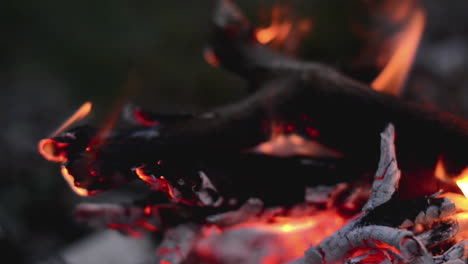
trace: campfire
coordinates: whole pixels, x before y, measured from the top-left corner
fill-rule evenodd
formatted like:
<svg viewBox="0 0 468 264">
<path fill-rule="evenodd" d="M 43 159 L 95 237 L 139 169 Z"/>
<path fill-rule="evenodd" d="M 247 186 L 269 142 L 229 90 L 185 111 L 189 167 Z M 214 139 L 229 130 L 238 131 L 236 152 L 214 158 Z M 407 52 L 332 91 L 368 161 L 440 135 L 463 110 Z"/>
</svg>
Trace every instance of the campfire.
<svg viewBox="0 0 468 264">
<path fill-rule="evenodd" d="M 141 179 L 152 191 L 150 196 L 131 205 L 81 203 L 76 209 L 76 219 L 93 226 L 105 226 L 136 238 L 149 234 L 161 237 L 154 254 L 154 263 L 260 263 L 265 264 L 288 263 L 465 263 L 468 231 L 468 201 L 462 193 L 468 193 L 468 161 L 465 154 L 468 144 L 468 122 L 452 115 L 435 111 L 398 98 L 410 68 L 425 22 L 424 10 L 414 4 L 402 5 L 396 13 L 387 13 L 391 22 L 401 25 L 399 31 L 383 41 L 380 33 L 369 34 L 354 28 L 382 47 L 385 60 L 379 75 L 369 84 L 362 83 L 328 66 L 299 60 L 293 56 L 302 38 L 313 31 L 316 26 L 309 18 L 294 20 L 285 7 L 274 7 L 270 24 L 254 27 L 231 0 L 220 0 L 213 16 L 214 30 L 210 45 L 204 52 L 205 60 L 212 65 L 231 71 L 247 81 L 251 95 L 243 100 L 203 114 L 186 115 L 153 113 L 132 105 L 125 107 L 123 117 L 132 126 L 120 129 L 113 128 L 114 121 L 97 128 L 85 125 L 69 129 L 72 124 L 86 117 L 93 105 L 86 103 L 52 135 L 39 143 L 39 151 L 48 160 L 61 164 L 61 173 L 75 193 L 82 196 L 90 196 Z M 379 64 L 384 59 L 378 58 L 374 63 Z"/>
</svg>

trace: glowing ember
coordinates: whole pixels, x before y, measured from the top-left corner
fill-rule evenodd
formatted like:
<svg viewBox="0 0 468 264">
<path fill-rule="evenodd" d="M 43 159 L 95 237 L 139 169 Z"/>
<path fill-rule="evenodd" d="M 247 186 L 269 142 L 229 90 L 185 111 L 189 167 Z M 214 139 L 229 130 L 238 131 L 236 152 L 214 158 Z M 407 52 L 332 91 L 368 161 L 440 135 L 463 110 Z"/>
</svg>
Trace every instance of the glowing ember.
<svg viewBox="0 0 468 264">
<path fill-rule="evenodd" d="M 72 190 L 77 194 L 81 196 L 88 196 L 96 194 L 96 191 L 88 191 L 87 189 L 81 188 L 75 185 L 74 178 L 69 172 L 67 168 L 63 165 L 61 167 L 61 172 L 64 178 Z"/>
<path fill-rule="evenodd" d="M 176 195 L 176 191 L 175 190 L 166 179 L 164 176 L 162 176 L 156 177 L 152 175 L 148 175 L 144 170 L 144 166 L 134 169 L 135 174 L 142 180 L 148 184 L 153 189 L 159 191 L 161 191 L 169 195 L 169 197 L 175 201 L 191 205 L 192 203 L 186 200 L 181 198 Z"/>
<path fill-rule="evenodd" d="M 270 224 L 258 224 L 257 226 L 253 225 L 251 227 L 258 229 L 266 229 L 270 231 L 284 235 L 288 238 L 288 233 L 292 236 L 299 234 L 305 235 L 305 233 L 314 234 L 309 238 L 306 239 L 310 241 L 306 245 L 321 243 L 322 240 L 335 232 L 345 224 L 347 220 L 339 215 L 335 211 L 331 210 L 329 211 L 325 211 L 316 215 L 307 217 L 276 217 L 275 219 L 276 223 Z M 290 236 L 288 241 L 289 242 L 293 242 Z"/>
<path fill-rule="evenodd" d="M 38 144 L 38 149 L 41 155 L 46 159 L 53 162 L 62 163 L 67 161 L 68 159 L 66 151 L 63 149 L 70 145 L 68 143 L 58 142 L 52 139 L 51 138 L 56 136 L 74 123 L 81 120 L 89 114 L 92 108 L 92 102 L 86 102 L 54 132 L 52 134 L 49 138 L 41 140 Z"/>
<path fill-rule="evenodd" d="M 146 207 L 145 205 L 144 211 L 144 215 L 146 216 L 150 216 L 152 213 L 152 207 L 151 205 L 147 205 Z"/>
<path fill-rule="evenodd" d="M 204 58 L 206 62 L 210 65 L 214 67 L 218 67 L 220 66 L 220 62 L 218 58 L 215 53 L 214 53 L 212 49 L 208 48 L 204 50 L 203 55 Z"/>
<path fill-rule="evenodd" d="M 255 152 L 276 156 L 285 157 L 299 155 L 317 157 L 332 157 L 339 158 L 343 156 L 343 154 L 322 144 L 317 141 L 311 140 L 306 139 L 299 135 L 295 134 L 288 134 L 286 135 L 277 135 L 272 137 L 269 141 L 261 143 L 252 150 Z"/>
<path fill-rule="evenodd" d="M 202 256 L 212 259 L 222 260 L 224 256 L 212 255 L 219 251 L 215 248 L 232 248 L 233 252 L 226 254 L 234 254 L 238 250 L 240 252 L 246 248 L 246 252 L 255 252 L 256 263 L 266 263 L 270 264 L 285 263 L 301 256 L 311 245 L 315 245 L 338 230 L 347 223 L 348 219 L 342 217 L 335 210 L 326 210 L 311 216 L 300 216 L 275 217 L 271 222 L 256 221 L 240 224 L 226 229 L 221 232 L 215 227 L 205 227 L 203 231 L 204 237 L 199 240 L 196 244 L 196 252 Z"/>
<path fill-rule="evenodd" d="M 417 48 L 425 26 L 425 14 L 422 9 L 418 8 L 414 12 L 408 23 L 403 31 L 399 33 L 395 40 L 397 44 L 394 52 L 387 64 L 378 77 L 373 82 L 371 85 L 375 90 L 388 94 L 399 95 L 407 78 L 410 69 L 412 65 Z"/>
<path fill-rule="evenodd" d="M 144 172 L 144 165 L 143 167 L 139 167 L 135 169 L 135 172 L 138 177 L 145 182 L 151 186 L 154 187 L 154 184 L 156 184 L 160 183 L 158 179 L 153 176 L 149 175 Z M 159 188 L 159 186 L 155 186 L 158 188 Z"/>
<path fill-rule="evenodd" d="M 50 161 L 60 163 L 65 162 L 68 160 L 66 151 L 63 149 L 70 145 L 67 143 L 58 142 L 52 139 L 44 139 L 40 141 L 38 145 L 38 149 L 41 155 L 46 159 Z"/>
<path fill-rule="evenodd" d="M 147 231 L 154 232 L 158 231 L 158 228 L 155 226 L 149 223 L 148 221 L 144 220 L 140 220 L 135 223 L 136 226 L 139 226 L 147 230 Z"/>
<path fill-rule="evenodd" d="M 92 109 L 92 103 L 90 102 L 85 102 L 78 110 L 61 125 L 50 137 L 53 137 L 57 135 L 63 131 L 68 127 L 74 123 L 81 120 L 89 114 Z"/>
<path fill-rule="evenodd" d="M 153 120 L 149 118 L 147 113 L 138 108 L 134 110 L 133 115 L 135 119 L 138 123 L 139 124 L 147 127 L 151 127 L 159 125 L 159 122 L 155 120 Z"/>
</svg>

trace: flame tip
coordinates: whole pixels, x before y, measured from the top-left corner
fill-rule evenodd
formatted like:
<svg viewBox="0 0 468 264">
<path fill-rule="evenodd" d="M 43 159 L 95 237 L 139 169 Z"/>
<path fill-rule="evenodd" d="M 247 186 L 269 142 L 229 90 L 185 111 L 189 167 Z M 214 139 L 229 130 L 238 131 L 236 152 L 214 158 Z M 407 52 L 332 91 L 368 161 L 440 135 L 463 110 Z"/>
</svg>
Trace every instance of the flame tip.
<svg viewBox="0 0 468 264">
<path fill-rule="evenodd" d="M 79 121 L 86 117 L 91 111 L 92 109 L 92 103 L 89 101 L 87 101 L 81 105 L 55 132 L 54 131 L 50 137 L 51 138 L 56 136 L 62 132 L 74 123 Z"/>
<path fill-rule="evenodd" d="M 426 20 L 426 16 L 423 8 L 417 7 L 413 12 L 413 13 L 404 29 L 398 34 L 392 42 L 395 42 L 395 48 L 391 56 L 386 65 L 381 72 L 372 83 L 371 87 L 375 90 L 385 93 L 396 95 L 401 94 L 403 87 L 413 63 L 418 46 L 425 28 Z"/>
</svg>

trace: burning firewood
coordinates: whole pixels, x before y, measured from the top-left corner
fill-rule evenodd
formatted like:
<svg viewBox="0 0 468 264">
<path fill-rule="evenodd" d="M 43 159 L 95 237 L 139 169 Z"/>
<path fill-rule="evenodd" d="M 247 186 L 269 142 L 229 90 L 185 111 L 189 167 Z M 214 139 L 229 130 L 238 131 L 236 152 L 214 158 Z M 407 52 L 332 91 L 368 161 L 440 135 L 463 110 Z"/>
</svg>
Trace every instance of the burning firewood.
<svg viewBox="0 0 468 264">
<path fill-rule="evenodd" d="M 130 106 L 123 115 L 133 126 L 127 129 L 97 128 L 82 126 L 63 132 L 73 120 L 82 118 L 91 110 L 88 103 L 52 136 L 39 142 L 39 150 L 46 159 L 60 163 L 62 174 L 76 193 L 86 196 L 116 187 L 136 179 L 144 181 L 152 191 L 147 198 L 129 205 L 103 204 L 81 204 L 76 211 L 77 218 L 93 226 L 104 226 L 138 238 L 148 232 L 164 236 L 158 251 L 159 263 L 308 263 L 457 263 L 465 259 L 465 244 L 459 236 L 468 226 L 468 222 L 460 216 L 467 208 L 456 208 L 451 199 L 436 194 L 423 196 L 429 190 L 411 190 L 417 198 L 405 200 L 398 184 L 411 178 L 404 176 L 415 166 L 433 166 L 440 155 L 455 167 L 468 165 L 467 156 L 460 155 L 468 146 L 468 123 L 454 116 L 430 110 L 372 90 L 368 85 L 355 81 L 324 65 L 306 62 L 277 53 L 260 44 L 253 36 L 253 29 L 232 1 L 220 0 L 214 18 L 214 34 L 209 52 L 210 60 L 246 79 L 253 94 L 242 101 L 205 113 L 195 115 L 157 114 Z M 365 174 L 375 170 L 380 148 L 380 161 L 371 188 Z M 391 123 L 395 124 L 399 134 L 395 140 L 395 127 Z M 303 193 L 306 188 L 305 204 Z"/>
<path fill-rule="evenodd" d="M 446 198 L 440 198 L 436 195 L 415 201 L 401 201 L 396 197 L 395 192 L 398 187 L 399 175 L 393 142 L 394 134 L 390 125 L 382 135 L 382 152 L 379 168 L 374 179 L 371 197 L 365 207 L 365 212 L 307 251 L 304 259 L 298 259 L 293 263 L 337 263 L 341 262 L 352 263 L 459 263 L 465 262 L 465 242 L 461 242 L 452 247 L 440 256 L 433 257 L 427 249 L 443 243 L 449 244 L 458 232 L 457 223 L 442 221 L 451 217 L 455 212 L 455 205 Z M 223 231 L 218 236 L 212 235 L 198 243 L 192 255 L 201 262 L 208 263 L 234 263 L 238 261 L 245 263 L 258 263 L 269 258 L 274 263 L 283 263 L 283 259 L 270 250 L 262 256 L 261 250 L 255 254 L 249 253 L 252 247 L 247 249 L 239 244 L 250 245 L 252 240 L 263 241 L 265 247 L 271 246 L 267 241 L 277 241 L 272 233 L 259 231 L 261 224 L 254 221 L 250 231 L 246 228 L 234 228 L 230 231 Z M 417 226 L 423 223 L 428 227 L 428 231 L 419 230 Z M 368 253 L 359 255 L 363 250 Z M 188 262 L 196 263 L 197 259 Z M 317 232 L 310 235 L 319 235 Z"/>
<path fill-rule="evenodd" d="M 393 142 L 394 138 L 394 128 L 390 124 L 381 135 L 381 156 L 378 169 L 375 176 L 370 198 L 363 208 L 364 214 L 348 224 L 331 236 L 328 237 L 318 245 L 313 247 L 306 251 L 304 259 L 296 261 L 296 263 L 333 263 L 342 261 L 354 250 L 358 248 L 382 248 L 381 243 L 386 244 L 383 248 L 387 247 L 396 248 L 396 258 L 397 262 L 403 261 L 405 263 L 432 263 L 432 259 L 422 242 L 410 231 L 397 228 L 403 223 L 389 223 L 384 220 L 381 224 L 379 218 L 384 214 L 380 207 L 385 207 L 390 204 L 397 188 L 400 177 L 400 172 L 397 166 L 395 151 Z M 448 199 L 442 198 L 442 200 L 432 197 L 428 197 L 426 207 L 427 215 L 429 215 L 429 210 L 433 215 L 424 220 L 431 222 L 443 218 L 455 212 L 455 207 Z M 381 213 L 379 215 L 375 213 L 378 209 Z M 356 259 L 352 261 L 359 263 Z"/>
<path fill-rule="evenodd" d="M 362 146 L 362 142 L 368 141 L 380 132 L 388 122 L 394 123 L 399 129 L 397 144 L 401 162 L 405 167 L 409 159 L 430 160 L 431 153 L 443 153 L 453 159 L 457 157 L 461 170 L 468 162 L 465 158 L 460 158 L 458 154 L 468 147 L 468 123 L 464 120 L 444 113 L 440 113 L 376 92 L 369 86 L 351 79 L 328 67 L 317 63 L 306 62 L 274 52 L 264 45 L 260 44 L 252 34 L 253 28 L 234 3 L 234 1 L 224 0 L 219 2 L 214 18 L 215 34 L 211 43 L 211 48 L 221 66 L 239 75 L 248 81 L 250 89 L 258 91 L 252 98 L 257 106 L 266 105 L 270 115 L 283 117 L 296 111 L 303 111 L 316 119 L 315 127 L 321 132 L 320 141 L 330 145 L 354 157 L 357 161 L 370 160 L 378 155 L 378 148 L 373 145 L 368 148 Z M 301 105 L 308 110 L 301 110 Z M 268 98 L 265 100 L 257 100 L 260 98 Z"/>
<path fill-rule="evenodd" d="M 319 243 L 307 250 L 304 258 L 297 259 L 293 263 L 367 263 L 371 261 L 378 263 L 457 263 L 465 258 L 465 242 L 454 244 L 455 238 L 460 232 L 455 205 L 447 198 L 442 198 L 438 193 L 432 196 L 409 201 L 400 200 L 397 195 L 400 172 L 396 161 L 393 126 L 389 125 L 381 135 L 381 156 L 368 201 L 363 207 L 363 212 L 345 225 L 345 220 L 337 224 L 335 232 L 327 236 Z M 310 233 L 309 229 L 319 232 L 314 226 L 314 222 L 292 224 L 304 217 L 313 221 L 329 222 L 330 214 L 340 217 L 334 210 L 339 207 L 338 203 L 325 209 L 313 206 L 322 204 L 320 199 L 314 197 L 307 207 L 299 207 L 287 211 L 276 208 L 265 208 L 260 200 L 252 199 L 237 210 L 218 214 L 214 214 L 207 211 L 203 214 L 187 214 L 181 222 L 185 204 L 173 204 L 171 210 L 179 213 L 179 221 L 172 217 L 170 220 L 180 224 L 176 227 L 168 227 L 163 224 L 168 216 L 163 213 L 166 205 L 152 205 L 140 209 L 119 207 L 115 205 L 81 205 L 77 212 L 82 219 L 94 225 L 107 225 L 112 224 L 131 235 L 144 231 L 164 232 L 164 239 L 158 251 L 161 263 L 214 263 L 258 263 L 263 259 L 271 258 L 274 263 L 282 263 L 300 255 L 271 252 L 272 248 L 287 246 L 289 242 L 277 242 L 293 238 L 299 234 L 316 236 L 320 233 Z M 261 241 L 266 249 L 253 255 L 249 253 L 255 241 Z M 449 244 L 453 246 L 441 255 L 433 257 L 430 250 L 435 247 L 446 248 Z M 338 185 L 335 191 L 329 189 L 329 193 L 343 193 L 347 185 Z M 289 219 L 290 223 L 278 225 L 274 222 L 282 218 Z M 327 195 L 332 199 L 338 199 L 339 195 Z M 321 213 L 326 217 L 319 221 Z M 343 200 L 339 203 L 345 205 L 347 201 Z M 354 195 L 348 195 L 349 200 Z M 292 213 L 296 210 L 301 213 Z M 314 237 L 311 241 L 317 241 Z"/>
<path fill-rule="evenodd" d="M 236 190 L 233 186 L 243 186 L 243 176 L 233 175 L 226 176 L 206 172 L 215 164 L 233 160 L 229 166 L 237 167 L 258 157 L 246 154 L 269 140 L 276 130 L 283 134 L 296 135 L 289 140 L 291 144 L 300 144 L 306 140 L 321 143 L 308 145 L 316 150 L 307 153 L 327 153 L 331 166 L 340 170 L 324 169 L 318 165 L 317 157 L 309 157 L 313 165 L 305 169 L 326 174 L 321 178 L 312 179 L 298 175 L 291 191 L 297 193 L 307 184 L 320 184 L 322 179 L 339 179 L 345 174 L 354 179 L 374 170 L 378 153 L 378 134 L 390 121 L 399 128 L 398 138 L 396 142 L 401 166 L 409 175 L 415 167 L 433 167 L 438 156 L 444 155 L 447 160 L 460 168 L 468 163 L 463 153 L 468 147 L 468 122 L 453 116 L 429 110 L 374 91 L 369 86 L 353 80 L 324 65 L 304 62 L 277 53 L 258 43 L 252 36 L 252 28 L 231 1 L 221 1 L 214 16 L 215 33 L 211 45 L 212 51 L 223 67 L 237 73 L 247 80 L 254 93 L 240 102 L 209 112 L 197 115 L 170 115 L 152 114 L 135 107 L 126 116 L 139 125 L 129 129 L 108 131 L 102 134 L 100 129 L 85 126 L 72 129 L 41 141 L 40 148 L 42 154 L 50 160 L 63 163 L 62 172 L 77 192 L 87 195 L 111 188 L 137 178 L 151 180 L 143 175 L 148 171 L 163 175 L 164 179 L 153 179 L 153 186 L 156 182 L 169 193 L 176 194 L 172 198 L 200 204 L 200 190 L 192 191 L 202 185 L 200 171 L 205 173 L 218 191 Z M 275 194 L 284 184 L 270 180 L 272 187 L 278 188 L 260 197 L 266 202 L 275 199 Z M 258 185 L 232 195 L 242 197 L 243 202 L 258 190 Z M 284 159 L 277 160 L 271 159 L 271 174 L 280 171 L 274 167 L 286 163 Z M 427 189 L 421 188 L 419 195 L 437 191 L 437 186 L 428 185 Z M 252 174 L 245 178 L 257 178 L 259 174 Z M 303 162 L 297 159 L 296 164 Z"/>
</svg>

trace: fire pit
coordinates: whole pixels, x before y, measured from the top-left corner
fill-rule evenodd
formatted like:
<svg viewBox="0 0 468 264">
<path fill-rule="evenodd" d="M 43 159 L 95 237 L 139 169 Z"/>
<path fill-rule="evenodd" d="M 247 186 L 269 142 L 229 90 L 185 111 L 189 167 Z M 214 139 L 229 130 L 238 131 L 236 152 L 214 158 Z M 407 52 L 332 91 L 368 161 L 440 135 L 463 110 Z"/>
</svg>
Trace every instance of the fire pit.
<svg viewBox="0 0 468 264">
<path fill-rule="evenodd" d="M 466 262 L 467 201 L 456 186 L 464 189 L 467 160 L 463 152 L 468 146 L 468 124 L 465 120 L 401 100 L 397 97 L 408 73 L 424 24 L 424 12 L 417 6 L 407 7 L 403 28 L 391 42 L 394 49 L 386 66 L 370 86 L 355 80 L 327 66 L 304 61 L 285 55 L 294 49 L 294 42 L 285 45 L 284 39 L 297 40 L 314 25 L 310 20 L 299 21 L 292 31 L 293 23 L 276 13 L 271 26 L 255 29 L 231 0 L 220 0 L 215 11 L 213 36 L 204 58 L 213 66 L 222 67 L 243 77 L 249 84 L 251 95 L 240 102 L 198 115 L 182 115 L 153 113 L 135 106 L 126 107 L 123 117 L 133 125 L 125 129 L 115 129 L 107 124 L 99 128 L 81 126 L 66 130 L 73 122 L 84 118 L 91 109 L 91 103 L 86 103 L 55 134 L 39 143 L 39 150 L 46 159 L 60 163 L 62 175 L 77 194 L 87 197 L 138 179 L 144 181 L 153 191 L 149 197 L 132 205 L 106 204 L 81 204 L 76 210 L 76 218 L 93 226 L 105 226 L 137 238 L 149 232 L 162 236 L 154 258 L 155 263 L 312 263 L 462 263 Z M 285 52 L 276 50 L 286 47 Z"/>
</svg>

